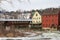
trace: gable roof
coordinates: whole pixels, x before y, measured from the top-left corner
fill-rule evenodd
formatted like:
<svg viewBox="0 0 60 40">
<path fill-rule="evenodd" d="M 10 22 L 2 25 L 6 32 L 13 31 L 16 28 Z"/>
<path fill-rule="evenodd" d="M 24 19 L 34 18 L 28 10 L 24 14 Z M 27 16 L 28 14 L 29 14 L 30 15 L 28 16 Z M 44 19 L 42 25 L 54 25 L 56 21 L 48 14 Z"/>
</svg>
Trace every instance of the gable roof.
<svg viewBox="0 0 60 40">
<path fill-rule="evenodd" d="M 37 11 L 34 12 L 33 11 L 31 15 L 33 18 L 33 15 L 37 12 L 41 15 L 41 13 Z"/>
<path fill-rule="evenodd" d="M 49 8 L 51 9 L 47 9 L 43 10 L 42 15 L 46 15 L 57 14 L 59 13 L 60 9 L 56 8 Z"/>
</svg>

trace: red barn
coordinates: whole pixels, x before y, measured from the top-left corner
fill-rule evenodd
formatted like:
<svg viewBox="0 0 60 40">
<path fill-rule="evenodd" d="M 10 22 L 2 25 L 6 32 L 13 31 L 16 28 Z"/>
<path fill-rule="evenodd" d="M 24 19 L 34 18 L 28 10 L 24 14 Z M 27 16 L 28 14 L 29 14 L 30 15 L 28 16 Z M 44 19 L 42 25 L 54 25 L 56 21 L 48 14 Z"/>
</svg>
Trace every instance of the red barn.
<svg viewBox="0 0 60 40">
<path fill-rule="evenodd" d="M 49 10 L 45 10 L 42 15 L 42 28 L 45 29 L 51 29 L 49 28 L 54 27 L 58 28 L 58 27 L 60 24 L 60 20 L 59 16 L 60 18 L 60 14 L 59 10 L 53 9 L 55 10 L 50 9 Z"/>
</svg>

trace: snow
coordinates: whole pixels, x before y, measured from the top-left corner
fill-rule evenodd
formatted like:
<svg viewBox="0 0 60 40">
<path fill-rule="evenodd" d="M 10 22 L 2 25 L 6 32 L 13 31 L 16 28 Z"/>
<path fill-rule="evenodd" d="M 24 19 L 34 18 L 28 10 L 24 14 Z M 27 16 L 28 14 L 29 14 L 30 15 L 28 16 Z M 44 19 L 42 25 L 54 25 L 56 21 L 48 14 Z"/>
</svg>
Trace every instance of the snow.
<svg viewBox="0 0 60 40">
<path fill-rule="evenodd" d="M 4 39 L 2 38 L 0 38 L 1 39 L 3 39 L 3 40 L 8 39 L 12 39 L 17 40 L 17 39 L 26 40 L 60 40 L 60 34 L 58 33 L 50 33 L 52 32 L 46 33 L 42 33 L 42 35 L 40 34 L 41 35 L 37 35 L 34 33 L 28 32 L 24 32 L 31 35 L 24 37 L 19 37 L 11 38 L 7 38 L 5 37 Z"/>
<path fill-rule="evenodd" d="M 44 37 L 42 38 L 51 38 L 51 40 L 60 40 L 60 34 L 56 33 L 43 33 Z"/>
</svg>

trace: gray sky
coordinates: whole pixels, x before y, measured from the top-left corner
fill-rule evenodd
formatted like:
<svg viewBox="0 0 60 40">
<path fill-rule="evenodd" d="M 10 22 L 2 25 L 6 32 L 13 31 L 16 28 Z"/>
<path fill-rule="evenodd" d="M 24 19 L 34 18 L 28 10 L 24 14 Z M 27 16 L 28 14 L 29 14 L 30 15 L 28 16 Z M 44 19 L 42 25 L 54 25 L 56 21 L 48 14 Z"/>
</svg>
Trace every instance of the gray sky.
<svg viewBox="0 0 60 40">
<path fill-rule="evenodd" d="M 6 1 L 2 1 L 1 4 L 0 4 L 3 9 L 10 11 L 15 11 L 20 9 L 22 10 L 26 10 L 39 9 L 43 9 L 53 7 L 59 7 L 60 5 L 60 0 L 30 0 L 30 2 L 29 2 L 26 0 L 20 0 L 25 2 L 20 2 L 17 0 L 13 0 L 11 1 L 12 3 L 11 5 L 10 3 Z M 11 0 L 7 0 L 9 1 Z"/>
</svg>

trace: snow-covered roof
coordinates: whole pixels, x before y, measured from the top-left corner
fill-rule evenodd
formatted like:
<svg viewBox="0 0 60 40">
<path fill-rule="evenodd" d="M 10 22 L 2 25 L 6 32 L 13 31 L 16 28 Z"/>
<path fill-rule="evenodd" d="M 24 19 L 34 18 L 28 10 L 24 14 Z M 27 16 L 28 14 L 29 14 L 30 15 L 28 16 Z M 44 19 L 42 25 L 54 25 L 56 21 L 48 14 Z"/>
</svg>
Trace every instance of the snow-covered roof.
<svg viewBox="0 0 60 40">
<path fill-rule="evenodd" d="M 0 21 L 32 21 L 32 19 L 0 19 Z"/>
</svg>

